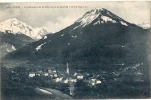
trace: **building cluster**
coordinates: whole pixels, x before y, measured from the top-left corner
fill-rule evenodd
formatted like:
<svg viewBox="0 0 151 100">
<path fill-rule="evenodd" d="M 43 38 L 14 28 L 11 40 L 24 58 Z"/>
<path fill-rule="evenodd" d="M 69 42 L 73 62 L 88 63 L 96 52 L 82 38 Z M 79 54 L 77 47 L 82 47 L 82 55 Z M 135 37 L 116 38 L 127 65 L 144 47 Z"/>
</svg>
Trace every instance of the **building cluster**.
<svg viewBox="0 0 151 100">
<path fill-rule="evenodd" d="M 48 70 L 46 71 L 39 70 L 37 71 L 33 71 L 29 72 L 28 76 L 30 77 L 28 78 L 32 78 L 36 76 L 40 76 L 38 77 L 42 76 L 49 77 L 47 76 L 54 77 L 58 77 L 59 74 L 57 72 L 55 68 L 48 68 Z"/>
<path fill-rule="evenodd" d="M 68 64 L 67 62 L 66 72 L 64 73 L 60 73 L 62 72 L 55 69 L 57 68 L 48 68 L 48 70 L 46 71 L 41 71 L 41 70 L 33 72 L 29 72 L 28 76 L 29 78 L 33 78 L 37 76 L 41 77 L 39 76 L 50 77 L 55 82 L 65 83 L 66 84 L 75 83 L 79 80 L 83 80 L 83 81 L 88 83 L 88 86 L 94 86 L 100 84 L 101 84 L 101 80 L 100 80 L 93 78 L 86 79 L 85 76 L 86 78 L 86 74 L 83 74 L 79 72 L 76 72 L 72 74 L 71 75 L 70 70 Z"/>
</svg>

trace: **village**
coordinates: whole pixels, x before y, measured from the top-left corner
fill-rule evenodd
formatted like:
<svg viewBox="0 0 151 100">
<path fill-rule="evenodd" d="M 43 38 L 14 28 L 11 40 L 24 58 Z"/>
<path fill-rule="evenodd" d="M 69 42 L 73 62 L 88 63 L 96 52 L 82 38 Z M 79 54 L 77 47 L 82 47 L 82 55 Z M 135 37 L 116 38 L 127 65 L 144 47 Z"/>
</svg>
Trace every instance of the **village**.
<svg viewBox="0 0 151 100">
<path fill-rule="evenodd" d="M 81 86 L 83 87 L 96 88 L 96 87 L 101 85 L 102 84 L 102 80 L 100 79 L 98 74 L 93 75 L 87 72 L 84 72 L 80 70 L 72 71 L 72 69 L 70 69 L 68 62 L 65 67 L 64 65 L 64 70 L 62 69 L 60 70 L 55 67 L 41 68 L 37 68 L 33 70 L 26 68 L 20 67 L 11 69 L 10 72 L 11 74 L 9 79 L 17 85 L 23 84 L 27 86 L 33 86 L 44 87 L 48 87 L 56 89 L 61 90 L 72 96 L 74 96 L 74 92 L 75 92 L 77 88 L 81 89 Z M 83 84 L 80 86 L 76 86 L 74 85 L 79 83 L 77 82 L 82 82 Z"/>
<path fill-rule="evenodd" d="M 66 84 L 75 83 L 79 80 L 83 80 L 82 81 L 87 83 L 88 85 L 92 87 L 93 86 L 95 86 L 101 84 L 101 80 L 98 79 L 93 77 L 89 78 L 85 78 L 90 75 L 88 74 L 90 73 L 82 73 L 79 71 L 80 72 L 75 72 L 72 74 L 70 73 L 70 69 L 68 65 L 68 64 L 67 62 L 66 71 L 67 72 L 63 73 L 59 71 L 57 71 L 57 69 L 53 67 L 52 68 L 48 68 L 48 70 L 46 71 L 38 70 L 40 71 L 33 72 L 29 72 L 28 76 L 29 78 L 30 79 L 31 79 L 37 76 L 40 77 L 40 76 L 49 77 L 55 82 L 65 83 Z"/>
</svg>

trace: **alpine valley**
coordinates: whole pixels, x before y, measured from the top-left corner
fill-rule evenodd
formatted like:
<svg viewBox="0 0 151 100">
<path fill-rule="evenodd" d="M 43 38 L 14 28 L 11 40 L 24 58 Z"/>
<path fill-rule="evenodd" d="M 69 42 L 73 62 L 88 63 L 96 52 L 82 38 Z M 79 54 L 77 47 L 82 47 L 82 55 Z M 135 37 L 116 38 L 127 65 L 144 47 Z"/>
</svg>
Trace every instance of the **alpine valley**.
<svg viewBox="0 0 151 100">
<path fill-rule="evenodd" d="M 100 86 L 93 88 L 87 87 L 82 84 L 83 89 L 78 87 L 74 96 L 72 95 L 73 98 L 85 98 L 83 99 L 92 98 L 145 98 L 149 98 L 149 75 L 148 53 L 148 45 L 149 29 L 144 29 L 123 19 L 104 8 L 97 8 L 89 11 L 85 13 L 82 17 L 77 20 L 71 25 L 60 31 L 54 34 L 48 34 L 39 40 L 26 45 L 12 52 L 5 56 L 2 60 L 3 64 L 2 65 L 8 68 L 16 68 L 16 67 L 32 69 L 55 67 L 63 71 L 65 68 L 67 63 L 69 64 L 70 74 L 74 74 L 76 72 L 80 70 L 84 77 L 92 78 L 97 77 L 102 82 Z M 23 35 L 27 35 L 29 40 L 33 41 L 33 38 L 41 36 L 41 34 L 36 35 L 36 37 L 34 33 L 29 34 L 28 33 Z M 19 36 L 23 34 L 12 34 Z M 60 91 L 64 91 L 61 88 Z M 26 27 L 28 31 L 28 27 L 24 26 Z M 2 34 L 6 35 L 5 33 Z"/>
</svg>

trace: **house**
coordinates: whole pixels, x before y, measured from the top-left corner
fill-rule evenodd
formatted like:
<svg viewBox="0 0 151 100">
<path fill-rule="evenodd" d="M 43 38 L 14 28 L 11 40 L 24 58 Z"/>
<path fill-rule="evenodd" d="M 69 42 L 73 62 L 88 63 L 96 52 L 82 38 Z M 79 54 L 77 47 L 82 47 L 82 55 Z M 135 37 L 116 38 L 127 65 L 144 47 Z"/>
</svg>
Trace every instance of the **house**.
<svg viewBox="0 0 151 100">
<path fill-rule="evenodd" d="M 36 73 L 36 76 L 41 76 L 41 74 L 40 73 Z"/>
<path fill-rule="evenodd" d="M 77 74 L 77 79 L 79 79 L 80 80 L 84 78 L 85 77 L 81 74 Z"/>
<path fill-rule="evenodd" d="M 76 83 L 77 81 L 77 79 L 69 77 L 70 78 L 67 78 L 62 82 L 67 83 Z"/>
<path fill-rule="evenodd" d="M 58 75 L 57 73 L 54 73 L 53 76 L 54 77 L 56 78 Z"/>
<path fill-rule="evenodd" d="M 41 76 L 42 72 L 41 70 L 36 72 L 36 76 Z"/>
<path fill-rule="evenodd" d="M 63 81 L 63 77 L 64 79 L 63 75 L 62 75 L 59 73 L 55 73 L 54 76 L 55 80 L 54 78 L 55 82 L 59 82 Z"/>
<path fill-rule="evenodd" d="M 93 78 L 89 80 L 89 84 L 93 86 L 97 85 L 102 83 L 101 80 L 100 80 Z"/>
<path fill-rule="evenodd" d="M 34 72 L 29 72 L 29 78 L 35 77 L 36 73 Z"/>
<path fill-rule="evenodd" d="M 50 68 L 48 68 L 48 76 L 56 78 L 58 76 L 57 73 L 56 68 L 54 67 Z"/>
<path fill-rule="evenodd" d="M 101 84 L 102 83 L 99 79 L 98 81 L 97 79 L 96 84 Z"/>
<path fill-rule="evenodd" d="M 68 78 L 63 81 L 65 83 L 69 83 L 69 79 Z"/>
<path fill-rule="evenodd" d="M 48 72 L 49 74 L 53 74 L 53 70 L 50 68 L 48 68 Z"/>
<path fill-rule="evenodd" d="M 44 76 L 48 76 L 49 74 L 46 72 L 43 73 Z"/>
<path fill-rule="evenodd" d="M 80 80 L 82 80 L 84 77 L 85 76 L 80 73 L 75 72 L 73 76 Z"/>
<path fill-rule="evenodd" d="M 54 76 L 51 74 L 48 75 L 52 78 Z"/>
<path fill-rule="evenodd" d="M 90 82 L 93 86 L 96 84 L 96 79 L 91 79 Z"/>
<path fill-rule="evenodd" d="M 63 78 L 64 77 L 57 77 L 56 79 L 55 77 L 55 82 L 61 82 Z"/>
<path fill-rule="evenodd" d="M 70 82 L 77 82 L 77 79 L 72 79 L 71 77 Z"/>
<path fill-rule="evenodd" d="M 57 72 L 56 69 L 51 71 L 53 72 L 51 73 L 56 73 Z"/>
</svg>

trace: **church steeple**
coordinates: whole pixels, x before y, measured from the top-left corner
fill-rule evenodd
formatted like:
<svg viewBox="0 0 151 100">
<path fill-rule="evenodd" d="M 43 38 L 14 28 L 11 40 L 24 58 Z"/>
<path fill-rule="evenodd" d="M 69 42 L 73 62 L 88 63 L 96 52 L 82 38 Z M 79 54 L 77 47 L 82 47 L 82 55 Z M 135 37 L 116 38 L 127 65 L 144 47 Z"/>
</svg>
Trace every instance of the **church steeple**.
<svg viewBox="0 0 151 100">
<path fill-rule="evenodd" d="M 66 71 L 68 75 L 69 73 L 69 67 L 67 62 L 67 66 Z"/>
</svg>

